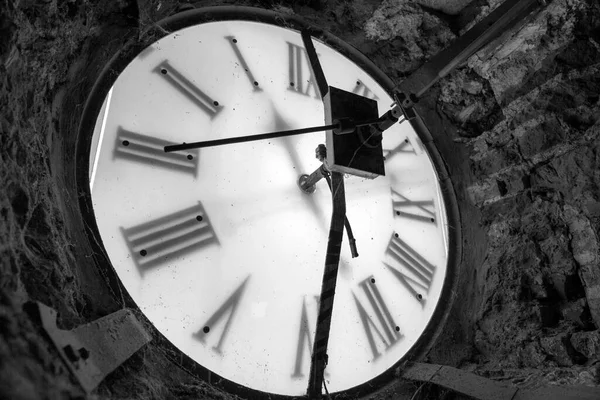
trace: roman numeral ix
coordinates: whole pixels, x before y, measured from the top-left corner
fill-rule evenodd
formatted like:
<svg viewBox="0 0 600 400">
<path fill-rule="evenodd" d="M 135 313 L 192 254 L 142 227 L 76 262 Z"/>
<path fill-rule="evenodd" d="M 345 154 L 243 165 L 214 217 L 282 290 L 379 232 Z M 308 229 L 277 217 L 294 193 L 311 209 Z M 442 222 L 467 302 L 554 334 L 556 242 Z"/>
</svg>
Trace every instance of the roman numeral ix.
<svg viewBox="0 0 600 400">
<path fill-rule="evenodd" d="M 199 153 L 198 149 L 189 150 L 185 152 L 180 152 L 164 153 L 164 146 L 176 143 L 137 133 L 125 129 L 119 125 L 114 146 L 113 157 L 137 162 L 151 166 L 155 166 L 196 176 L 198 167 Z"/>
<path fill-rule="evenodd" d="M 202 205 L 199 201 L 198 204 L 193 206 L 137 226 L 121 230 L 134 261 L 141 274 L 151 268 L 182 256 L 190 252 L 204 248 L 211 244 L 219 244 L 218 240 Z"/>
</svg>

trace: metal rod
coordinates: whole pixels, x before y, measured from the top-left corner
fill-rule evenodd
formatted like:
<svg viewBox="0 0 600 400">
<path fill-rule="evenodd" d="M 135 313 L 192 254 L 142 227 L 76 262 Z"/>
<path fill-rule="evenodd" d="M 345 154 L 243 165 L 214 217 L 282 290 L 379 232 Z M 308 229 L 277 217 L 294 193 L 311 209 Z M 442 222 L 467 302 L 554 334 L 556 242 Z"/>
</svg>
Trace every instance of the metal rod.
<svg viewBox="0 0 600 400">
<path fill-rule="evenodd" d="M 165 146 L 164 149 L 165 152 L 171 152 L 191 149 L 208 147 L 245 142 L 268 139 L 291 136 L 296 135 L 327 130 L 337 128 L 337 124 L 321 126 L 291 130 L 274 132 L 255 135 L 250 135 L 237 137 L 196 142 Z"/>
<path fill-rule="evenodd" d="M 316 329 L 307 394 L 310 399 L 321 399 L 324 373 L 327 362 L 327 348 L 330 330 L 332 311 L 337 279 L 343 234 L 346 209 L 343 174 L 338 172 L 332 172 L 333 209 L 322 285 Z"/>
</svg>

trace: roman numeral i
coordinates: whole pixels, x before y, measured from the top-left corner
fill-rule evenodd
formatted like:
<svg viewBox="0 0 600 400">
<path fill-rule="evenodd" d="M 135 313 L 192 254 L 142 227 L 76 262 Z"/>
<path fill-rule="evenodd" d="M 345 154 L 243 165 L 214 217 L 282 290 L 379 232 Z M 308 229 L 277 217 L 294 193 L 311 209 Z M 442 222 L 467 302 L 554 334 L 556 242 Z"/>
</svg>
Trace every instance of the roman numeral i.
<svg viewBox="0 0 600 400">
<path fill-rule="evenodd" d="M 247 77 L 255 92 L 259 92 L 263 90 L 260 88 L 259 84 L 256 80 L 251 71 L 238 46 L 238 40 L 233 36 L 226 36 L 225 38 L 230 44 L 238 60 L 240 65 L 244 70 Z"/>
<path fill-rule="evenodd" d="M 189 79 L 165 60 L 157 66 L 154 70 L 158 74 L 175 89 L 194 103 L 208 115 L 211 119 L 221 111 L 222 107 L 218 102 L 206 94 L 201 90 Z"/>
<path fill-rule="evenodd" d="M 211 244 L 219 244 L 218 240 L 202 205 L 199 201 L 198 204 L 193 206 L 140 225 L 121 230 L 134 261 L 141 274 L 151 268 L 167 262 L 195 250 L 201 249 Z"/>
</svg>

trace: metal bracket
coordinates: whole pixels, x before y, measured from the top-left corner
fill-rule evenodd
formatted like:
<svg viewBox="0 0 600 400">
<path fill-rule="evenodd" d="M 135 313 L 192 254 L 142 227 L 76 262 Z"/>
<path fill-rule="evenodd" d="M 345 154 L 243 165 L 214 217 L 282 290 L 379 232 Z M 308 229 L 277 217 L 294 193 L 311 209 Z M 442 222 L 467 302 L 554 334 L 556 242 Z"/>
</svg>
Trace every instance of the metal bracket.
<svg viewBox="0 0 600 400">
<path fill-rule="evenodd" d="M 35 315 L 54 344 L 66 366 L 76 378 L 84 390 L 88 393 L 95 389 L 103 379 L 152 339 L 135 316 L 131 309 L 123 309 L 69 331 L 59 329 L 56 324 L 57 311 L 41 303 L 27 303 L 27 313 Z"/>
<path fill-rule="evenodd" d="M 394 88 L 396 95 L 396 100 L 403 109 L 409 109 L 437 82 L 465 61 L 477 51 L 539 9 L 548 3 L 544 0 L 506 0 L 486 17 L 458 38 L 450 46 L 439 52 L 406 79 Z"/>
</svg>

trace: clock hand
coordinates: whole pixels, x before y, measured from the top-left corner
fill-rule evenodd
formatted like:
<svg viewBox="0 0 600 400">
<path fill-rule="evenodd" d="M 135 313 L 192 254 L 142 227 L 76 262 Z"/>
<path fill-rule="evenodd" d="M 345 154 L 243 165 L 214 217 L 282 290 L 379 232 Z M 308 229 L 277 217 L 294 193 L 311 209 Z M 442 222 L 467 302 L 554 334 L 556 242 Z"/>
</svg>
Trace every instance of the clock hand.
<svg viewBox="0 0 600 400">
<path fill-rule="evenodd" d="M 342 243 L 346 207 L 343 174 L 338 172 L 332 172 L 333 207 L 322 286 L 319 302 L 319 309 L 310 370 L 308 390 L 308 398 L 316 399 L 321 398 L 324 372 L 327 362 L 327 349 L 336 284 Z"/>
<path fill-rule="evenodd" d="M 317 157 L 323 164 L 310 175 L 301 175 L 298 181 L 298 185 L 305 193 L 309 194 L 314 192 L 316 183 L 323 178 L 325 178 L 330 189 L 333 193 L 332 182 L 330 176 L 330 171 L 326 163 L 327 154 L 325 145 L 319 144 L 315 151 Z M 359 256 L 356 245 L 356 241 L 353 235 L 351 227 L 347 216 L 344 216 L 344 224 L 348 236 L 352 257 L 355 258 Z"/>
<path fill-rule="evenodd" d="M 376 124 L 380 122 L 380 118 L 372 120 L 356 123 L 348 118 L 335 120 L 329 125 L 274 132 L 220 139 L 179 144 L 177 145 L 169 145 L 164 147 L 164 152 L 171 152 L 198 148 L 202 148 L 215 146 L 253 141 L 268 139 L 278 138 L 315 132 L 323 131 L 332 129 L 335 134 L 344 134 L 353 132 L 357 127 Z"/>
<path fill-rule="evenodd" d="M 313 44 L 311 36 L 308 30 L 302 30 L 301 35 L 311 68 L 316 79 L 322 100 L 329 91 L 329 86 L 325 77 L 317 54 Z"/>
<path fill-rule="evenodd" d="M 290 137 L 284 137 L 281 141 L 286 151 L 289 155 L 294 169 L 300 174 L 303 170 L 304 167 L 300 161 L 299 157 Z M 328 230 L 325 224 L 325 218 L 320 207 L 318 205 L 314 196 L 302 196 L 304 202 L 308 205 L 324 233 Z M 271 106 L 275 119 L 275 129 L 283 129 L 289 127 L 275 106 L 271 102 Z"/>
</svg>

